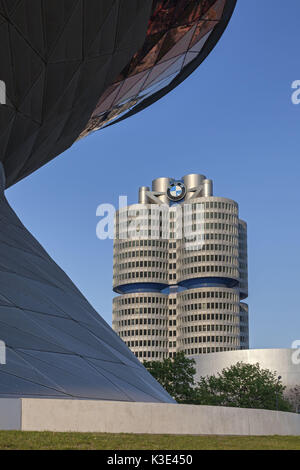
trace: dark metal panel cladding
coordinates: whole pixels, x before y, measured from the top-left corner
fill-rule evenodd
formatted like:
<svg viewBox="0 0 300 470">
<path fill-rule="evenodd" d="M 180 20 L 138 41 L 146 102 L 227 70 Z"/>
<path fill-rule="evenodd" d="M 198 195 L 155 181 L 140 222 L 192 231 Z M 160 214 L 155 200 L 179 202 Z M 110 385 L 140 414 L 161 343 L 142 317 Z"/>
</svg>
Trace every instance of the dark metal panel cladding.
<svg viewBox="0 0 300 470">
<path fill-rule="evenodd" d="M 91 306 L 67 276 L 26 229 L 10 207 L 4 195 L 4 174 L 0 163 L 0 340 L 6 343 L 6 364 L 0 365 L 0 397 L 43 397 L 82 398 L 106 400 L 174 403 L 174 401 L 161 386 L 148 372 L 113 330 Z"/>
<path fill-rule="evenodd" d="M 0 160 L 5 165 L 7 188 L 31 173 L 68 148 L 76 139 L 86 124 L 103 92 L 115 79 L 143 43 L 152 6 L 152 0 L 63 0 L 1 0 L 0 5 L 0 79 L 6 83 L 7 93 L 6 105 L 0 105 Z"/>
</svg>

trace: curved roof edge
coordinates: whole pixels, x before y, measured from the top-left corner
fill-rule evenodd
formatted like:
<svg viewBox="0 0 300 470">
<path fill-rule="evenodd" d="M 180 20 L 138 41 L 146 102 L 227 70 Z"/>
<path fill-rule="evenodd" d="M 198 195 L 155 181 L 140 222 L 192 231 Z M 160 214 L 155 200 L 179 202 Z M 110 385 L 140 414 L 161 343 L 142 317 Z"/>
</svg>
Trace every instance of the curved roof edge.
<svg viewBox="0 0 300 470">
<path fill-rule="evenodd" d="M 236 6 L 237 0 L 228 0 L 225 5 L 222 18 L 214 29 L 207 41 L 200 54 L 183 69 L 174 79 L 169 85 L 147 98 L 141 103 L 137 105 L 130 111 L 123 116 L 102 128 L 104 129 L 120 122 L 132 116 L 145 109 L 166 95 L 179 85 L 195 71 L 208 56 L 220 39 L 224 32 L 232 16 Z"/>
</svg>

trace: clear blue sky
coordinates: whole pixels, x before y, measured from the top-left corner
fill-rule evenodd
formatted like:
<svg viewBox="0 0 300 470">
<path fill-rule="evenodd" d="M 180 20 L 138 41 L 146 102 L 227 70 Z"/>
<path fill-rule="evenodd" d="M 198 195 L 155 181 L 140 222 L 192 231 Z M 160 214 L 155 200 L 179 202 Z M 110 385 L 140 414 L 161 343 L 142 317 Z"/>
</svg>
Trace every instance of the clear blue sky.
<svg viewBox="0 0 300 470">
<path fill-rule="evenodd" d="M 190 172 L 201 173 L 214 180 L 215 194 L 237 200 L 240 206 L 240 216 L 248 221 L 249 236 L 250 338 L 252 347 L 290 347 L 293 340 L 300 338 L 299 294 L 300 254 L 299 244 L 300 236 L 299 208 L 300 200 L 300 105 L 296 106 L 291 103 L 291 83 L 300 78 L 299 41 L 300 0 L 288 0 L 288 6 L 281 0 L 239 0 L 232 20 L 216 48 L 194 74 L 170 94 L 150 108 L 118 125 L 99 132 L 76 144 L 66 152 L 28 178 L 7 191 L 8 199 L 24 223 L 78 286 L 103 317 L 111 324 L 112 278 L 112 241 L 101 241 L 96 238 L 96 207 L 102 203 L 116 204 L 119 194 L 127 194 L 130 202 L 135 202 L 139 185 L 150 185 L 152 179 L 161 176 L 179 177 Z"/>
</svg>

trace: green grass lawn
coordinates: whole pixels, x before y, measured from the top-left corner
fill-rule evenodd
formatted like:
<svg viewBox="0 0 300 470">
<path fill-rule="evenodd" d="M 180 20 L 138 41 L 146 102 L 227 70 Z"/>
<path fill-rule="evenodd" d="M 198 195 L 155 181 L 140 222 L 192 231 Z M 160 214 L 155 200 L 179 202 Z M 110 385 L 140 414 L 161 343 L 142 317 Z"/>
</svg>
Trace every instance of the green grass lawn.
<svg viewBox="0 0 300 470">
<path fill-rule="evenodd" d="M 160 435 L 111 434 L 91 433 L 62 433 L 40 432 L 0 431 L 0 450 L 60 450 L 64 449 L 75 450 L 300 450 L 300 437 L 286 436 L 259 436 L 251 437 L 229 436 L 194 436 Z"/>
</svg>

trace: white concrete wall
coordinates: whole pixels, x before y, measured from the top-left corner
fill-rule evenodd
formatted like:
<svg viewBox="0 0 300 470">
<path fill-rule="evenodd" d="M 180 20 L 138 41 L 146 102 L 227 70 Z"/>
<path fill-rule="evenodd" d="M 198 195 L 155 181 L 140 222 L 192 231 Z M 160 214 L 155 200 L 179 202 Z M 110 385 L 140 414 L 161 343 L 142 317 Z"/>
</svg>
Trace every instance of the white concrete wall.
<svg viewBox="0 0 300 470">
<path fill-rule="evenodd" d="M 59 399 L 0 399 L 0 430 L 49 431 L 66 432 L 70 431 L 79 432 L 134 433 L 157 434 L 166 434 L 259 435 L 300 435 L 300 415 L 275 411 L 189 405 L 138 403 Z"/>
<path fill-rule="evenodd" d="M 206 354 L 192 357 L 196 362 L 196 373 L 195 380 L 198 381 L 201 376 L 215 375 L 223 369 L 239 362 L 243 362 L 252 364 L 259 363 L 262 368 L 277 372 L 277 374 L 281 376 L 283 384 L 289 388 L 300 384 L 300 364 L 294 363 L 293 356 L 298 351 L 294 349 L 250 349 L 248 350 L 230 351 Z M 298 358 L 300 358 L 300 354 L 298 354 Z"/>
<path fill-rule="evenodd" d="M 22 430 L 37 431 L 67 431 L 121 433 L 172 434 L 204 434 L 237 435 L 300 435 L 300 415 L 273 411 L 203 406 L 167 404 L 117 402 L 102 401 L 47 399 L 22 399 Z"/>
</svg>

